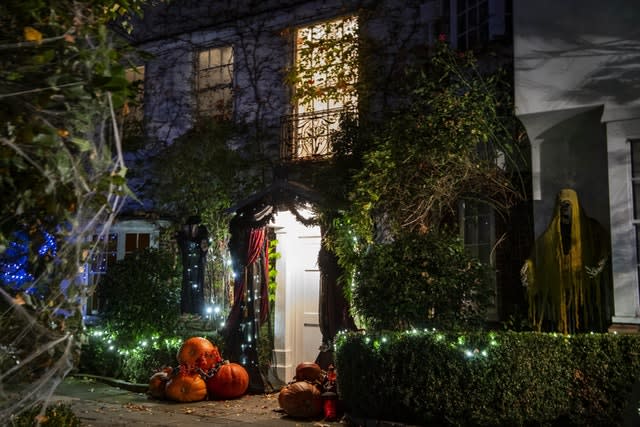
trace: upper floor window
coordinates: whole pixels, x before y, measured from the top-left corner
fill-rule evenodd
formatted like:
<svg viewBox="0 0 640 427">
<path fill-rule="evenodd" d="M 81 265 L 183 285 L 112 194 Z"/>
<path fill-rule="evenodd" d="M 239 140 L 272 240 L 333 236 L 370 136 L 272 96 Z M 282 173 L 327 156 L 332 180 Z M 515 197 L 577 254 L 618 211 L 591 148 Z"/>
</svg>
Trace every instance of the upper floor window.
<svg viewBox="0 0 640 427">
<path fill-rule="evenodd" d="M 123 149 L 126 151 L 135 151 L 140 145 L 144 139 L 144 127 L 143 123 L 144 115 L 143 101 L 144 95 L 144 88 L 145 66 L 138 66 L 125 69 L 125 78 L 130 84 L 132 92 L 118 114 L 119 131 L 121 138 Z M 111 135 L 112 130 L 110 126 L 108 131 Z"/>
<path fill-rule="evenodd" d="M 233 50 L 231 46 L 225 46 L 203 50 L 198 53 L 196 82 L 197 86 L 197 107 L 199 116 L 204 116 L 211 117 L 222 120 L 227 120 L 231 119 L 233 110 L 233 100 L 232 96 L 233 82 Z"/>
<path fill-rule="evenodd" d="M 433 28 L 438 34 L 443 33 L 447 35 L 453 47 L 459 50 L 469 50 L 484 47 L 492 40 L 509 39 L 512 35 L 512 14 L 513 0 L 440 0 L 441 2 L 436 3 L 437 7 L 424 8 L 425 19 L 433 19 L 437 22 Z"/>
<path fill-rule="evenodd" d="M 358 79 L 358 22 L 356 17 L 345 17 L 298 29 L 295 38 L 295 62 L 290 78 L 294 92 L 294 114 L 287 124 L 286 155 L 290 158 L 302 159 L 323 157 L 332 154 L 330 135 L 338 129 L 341 115 L 346 111 L 355 109 L 357 102 L 357 94 L 355 85 Z"/>
<path fill-rule="evenodd" d="M 461 50 L 466 50 L 475 48 L 488 42 L 489 38 L 489 7 L 488 0 L 457 0 L 457 48 Z"/>
</svg>

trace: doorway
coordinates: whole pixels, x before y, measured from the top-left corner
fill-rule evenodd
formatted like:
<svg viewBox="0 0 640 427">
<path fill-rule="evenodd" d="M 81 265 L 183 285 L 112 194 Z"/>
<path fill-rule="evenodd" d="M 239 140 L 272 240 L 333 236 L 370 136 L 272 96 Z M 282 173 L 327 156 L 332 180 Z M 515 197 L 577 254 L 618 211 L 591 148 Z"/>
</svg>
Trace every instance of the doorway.
<svg viewBox="0 0 640 427">
<path fill-rule="evenodd" d="M 281 211 L 276 214 L 273 226 L 278 243 L 276 249 L 280 254 L 277 264 L 277 283 L 275 305 L 274 340 L 274 359 L 276 373 L 279 379 L 286 383 L 292 380 L 298 363 L 316 360 L 322 340 L 322 336 L 319 325 L 319 297 L 320 275 L 318 264 L 318 254 L 321 242 L 321 232 L 318 226 L 308 227 L 297 221 L 294 215 L 287 211 Z M 310 211 L 300 210 L 299 212 L 306 218 L 311 216 Z"/>
</svg>

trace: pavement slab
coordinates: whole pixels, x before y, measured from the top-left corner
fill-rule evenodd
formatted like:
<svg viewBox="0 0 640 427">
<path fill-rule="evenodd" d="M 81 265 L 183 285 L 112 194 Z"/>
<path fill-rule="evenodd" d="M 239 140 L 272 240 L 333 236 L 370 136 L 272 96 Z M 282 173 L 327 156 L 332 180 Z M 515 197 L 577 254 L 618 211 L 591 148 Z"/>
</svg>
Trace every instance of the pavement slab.
<svg viewBox="0 0 640 427">
<path fill-rule="evenodd" d="M 302 420 L 289 417 L 279 408 L 278 393 L 255 395 L 249 394 L 235 400 L 205 401 L 186 403 L 179 403 L 152 399 L 144 393 L 130 391 L 110 384 L 106 384 L 93 378 L 69 377 L 55 390 L 52 402 L 63 402 L 69 404 L 74 412 L 80 419 L 83 426 L 88 427 L 126 426 L 131 427 L 154 426 L 178 426 L 182 427 L 203 426 L 280 426 L 323 427 L 346 426 L 346 421 L 329 422 L 322 420 Z"/>
</svg>

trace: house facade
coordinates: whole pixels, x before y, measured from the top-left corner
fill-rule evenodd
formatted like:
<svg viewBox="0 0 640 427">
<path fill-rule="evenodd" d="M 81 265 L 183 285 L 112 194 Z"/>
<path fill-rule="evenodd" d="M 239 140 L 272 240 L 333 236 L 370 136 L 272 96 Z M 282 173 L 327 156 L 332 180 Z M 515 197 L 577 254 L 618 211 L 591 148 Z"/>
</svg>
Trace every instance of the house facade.
<svg viewBox="0 0 640 427">
<path fill-rule="evenodd" d="M 515 90 L 516 113 L 526 128 L 531 144 L 535 236 L 540 236 L 551 220 L 557 195 L 563 189 L 575 190 L 586 213 L 611 234 L 610 258 L 613 281 L 613 330 L 637 329 L 640 324 L 640 308 L 638 277 L 640 206 L 640 190 L 638 186 L 640 150 L 640 74 L 637 69 L 640 34 L 637 30 L 640 7 L 633 2 L 623 1 L 600 2 L 595 0 L 554 2 L 550 0 L 537 1 L 515 0 L 513 7 Z"/>
<path fill-rule="evenodd" d="M 210 120 L 229 120 L 248 128 L 246 139 L 234 140 L 233 145 L 240 151 L 253 144 L 267 160 L 268 168 L 257 173 L 265 177 L 264 188 L 273 185 L 274 169 L 295 181 L 297 170 L 311 168 L 332 154 L 329 135 L 338 129 L 341 115 L 346 112 L 382 114 L 395 103 L 392 80 L 401 78 L 406 67 L 425 58 L 428 48 L 444 33 L 453 47 L 462 50 L 480 47 L 498 41 L 510 48 L 511 0 L 412 0 L 403 2 L 355 0 L 266 0 L 262 1 L 190 1 L 162 3 L 145 11 L 144 17 L 133 25 L 134 32 L 126 36 L 136 48 L 148 54 L 148 58 L 137 65 L 135 78 L 144 81 L 143 112 L 144 136 L 148 146 L 166 146 L 192 129 L 195 123 Z M 279 242 L 278 283 L 276 298 L 274 359 L 278 377 L 289 380 L 297 363 L 315 359 L 323 342 L 320 326 L 321 272 L 317 262 L 322 234 L 320 228 L 303 225 L 299 218 L 284 209 L 275 213 L 270 228 Z M 495 243 L 501 230 L 492 212 L 466 211 L 462 207 L 459 217 L 467 246 L 485 262 L 496 263 Z M 376 86 L 364 100 L 360 96 L 355 83 L 365 74 Z M 366 49 L 372 61 L 364 64 L 359 49 Z M 500 318 L 499 294 L 493 319 Z M 301 217 L 311 216 L 313 212 L 299 211 Z M 323 50 L 322 45 L 331 47 L 329 52 Z"/>
</svg>

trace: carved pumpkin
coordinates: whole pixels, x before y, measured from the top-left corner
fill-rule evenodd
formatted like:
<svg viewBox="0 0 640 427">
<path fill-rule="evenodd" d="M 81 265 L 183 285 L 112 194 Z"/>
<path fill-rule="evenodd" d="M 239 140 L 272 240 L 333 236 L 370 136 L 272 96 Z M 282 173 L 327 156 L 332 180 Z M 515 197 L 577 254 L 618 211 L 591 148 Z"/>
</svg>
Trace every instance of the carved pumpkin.
<svg viewBox="0 0 640 427">
<path fill-rule="evenodd" d="M 295 373 L 295 381 L 310 381 L 312 382 L 317 381 L 322 381 L 322 371 L 319 365 L 315 363 L 311 362 L 303 362 L 297 365 Z"/>
<path fill-rule="evenodd" d="M 323 403 L 320 390 L 314 385 L 305 381 L 297 381 L 282 388 L 278 397 L 278 401 L 281 408 L 289 415 L 293 417 L 306 418 L 314 418 L 320 416 L 323 411 Z"/>
<path fill-rule="evenodd" d="M 154 373 L 151 377 L 149 381 L 149 387 L 147 392 L 152 398 L 159 399 L 164 399 L 166 394 L 165 391 L 167 382 L 171 379 L 171 375 L 173 371 L 173 368 L 167 367 L 158 372 Z"/>
<path fill-rule="evenodd" d="M 215 364 L 222 360 L 218 348 L 208 340 L 202 337 L 192 337 L 186 340 L 185 340 L 177 354 L 177 359 L 180 364 L 186 366 L 191 369 L 198 368 L 207 371 L 215 366 Z"/>
<path fill-rule="evenodd" d="M 249 382 L 249 377 L 248 373 L 244 367 L 235 363 L 222 363 L 218 368 L 214 375 L 207 380 L 207 390 L 211 399 L 233 399 L 241 396 L 245 394 L 248 388 Z"/>
<path fill-rule="evenodd" d="M 181 367 L 180 372 L 168 381 L 165 388 L 165 394 L 168 399 L 180 402 L 192 402 L 204 400 L 207 395 L 207 390 L 205 381 L 201 378 L 199 374 L 190 372 L 187 368 Z"/>
</svg>

